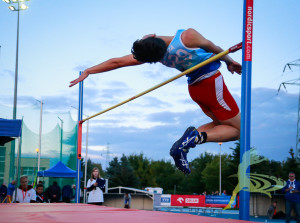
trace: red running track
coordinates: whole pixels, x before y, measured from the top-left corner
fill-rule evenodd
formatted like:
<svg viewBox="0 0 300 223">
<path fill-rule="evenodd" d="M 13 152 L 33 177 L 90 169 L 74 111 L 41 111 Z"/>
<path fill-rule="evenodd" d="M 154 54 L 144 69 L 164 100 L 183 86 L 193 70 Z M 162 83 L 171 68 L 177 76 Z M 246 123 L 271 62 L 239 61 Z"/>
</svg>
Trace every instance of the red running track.
<svg viewBox="0 0 300 223">
<path fill-rule="evenodd" d="M 33 204 L 0 204 L 0 223 L 5 222 L 9 223 L 16 222 L 28 223 L 39 222 L 67 222 L 74 223 L 78 222 L 83 223 L 98 223 L 102 222 L 107 223 L 245 223 L 250 221 L 246 221 L 199 216 L 189 214 L 154 211 L 149 211 L 133 209 L 113 208 L 114 207 L 99 206 L 84 204 L 67 204 L 63 203 L 49 204 Z"/>
</svg>

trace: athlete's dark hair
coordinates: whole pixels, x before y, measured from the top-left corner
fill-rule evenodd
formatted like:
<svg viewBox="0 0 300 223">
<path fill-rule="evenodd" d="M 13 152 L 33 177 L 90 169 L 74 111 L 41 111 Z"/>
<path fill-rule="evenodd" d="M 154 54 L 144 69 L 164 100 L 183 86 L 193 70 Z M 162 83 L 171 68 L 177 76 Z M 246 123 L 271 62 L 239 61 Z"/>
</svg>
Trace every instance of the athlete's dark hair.
<svg viewBox="0 0 300 223">
<path fill-rule="evenodd" d="M 141 62 L 147 62 L 154 63 L 160 61 L 163 57 L 166 52 L 167 48 L 166 44 L 163 40 L 159 38 L 149 37 L 149 38 L 138 40 L 136 40 L 133 44 L 131 51 L 132 54 L 135 59 Z"/>
</svg>

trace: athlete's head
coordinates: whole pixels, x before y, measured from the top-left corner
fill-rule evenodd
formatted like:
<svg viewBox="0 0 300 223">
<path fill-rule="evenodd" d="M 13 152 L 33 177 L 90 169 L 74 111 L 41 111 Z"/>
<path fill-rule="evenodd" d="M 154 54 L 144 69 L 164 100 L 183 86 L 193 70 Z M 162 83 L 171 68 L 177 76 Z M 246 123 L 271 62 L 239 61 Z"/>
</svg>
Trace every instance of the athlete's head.
<svg viewBox="0 0 300 223">
<path fill-rule="evenodd" d="M 160 61 L 163 57 L 167 49 L 166 43 L 161 39 L 159 38 L 154 37 L 150 37 L 148 38 L 143 39 L 139 40 L 136 40 L 133 44 L 131 51 L 135 59 L 141 62 L 147 62 L 154 63 Z"/>
</svg>

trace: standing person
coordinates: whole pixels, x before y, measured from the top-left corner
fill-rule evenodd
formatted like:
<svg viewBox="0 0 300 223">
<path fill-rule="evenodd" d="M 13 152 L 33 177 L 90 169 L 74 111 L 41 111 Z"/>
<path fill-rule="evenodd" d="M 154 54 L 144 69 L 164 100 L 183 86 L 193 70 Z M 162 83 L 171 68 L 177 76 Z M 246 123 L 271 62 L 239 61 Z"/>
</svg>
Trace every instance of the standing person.
<svg viewBox="0 0 300 223">
<path fill-rule="evenodd" d="M 30 185 L 28 185 L 28 177 L 24 175 L 20 177 L 20 187 L 15 190 L 14 191 L 12 197 L 12 202 L 15 203 L 36 203 L 36 193 L 32 186 Z M 17 193 L 16 195 L 15 197 L 15 193 Z"/>
<path fill-rule="evenodd" d="M 12 182 L 8 184 L 7 194 L 9 201 L 8 199 L 8 203 L 11 203 L 12 199 L 12 196 L 15 189 L 15 180 L 12 181 Z"/>
<path fill-rule="evenodd" d="M 227 195 L 226 190 L 223 190 L 222 194 L 220 195 L 225 196 Z"/>
<path fill-rule="evenodd" d="M 39 203 L 49 203 L 49 201 L 47 197 L 44 192 L 44 188 L 43 184 L 37 184 L 36 189 L 36 202 Z"/>
<path fill-rule="evenodd" d="M 128 208 L 129 210 L 131 203 L 131 196 L 128 192 L 126 193 L 125 194 L 123 200 L 124 198 L 124 208 Z"/>
<path fill-rule="evenodd" d="M 88 200 L 88 204 L 91 204 L 102 205 L 104 201 L 103 194 L 103 193 L 105 190 L 105 181 L 102 177 L 101 179 L 100 176 L 99 169 L 96 167 L 94 167 L 91 174 L 91 178 L 88 180 L 87 185 L 87 190 L 89 193 Z"/>
<path fill-rule="evenodd" d="M 300 182 L 296 181 L 294 172 L 290 172 L 288 181 L 287 181 L 285 186 L 282 190 L 285 192 L 286 206 L 286 223 L 289 223 L 291 218 L 291 213 L 292 209 L 294 209 L 296 214 L 296 219 L 297 223 L 300 223 Z"/>
<path fill-rule="evenodd" d="M 189 127 L 178 141 L 175 142 L 171 148 L 170 153 L 174 160 L 177 168 L 186 174 L 191 172 L 188 164 L 187 155 L 190 148 L 194 148 L 198 144 L 202 144 L 206 142 L 225 142 L 239 139 L 240 131 L 240 115 L 238 106 L 228 90 L 224 82 L 223 77 L 219 70 L 221 62 L 217 60 L 186 75 L 187 79 L 190 96 L 201 108 L 206 115 L 212 119 L 212 121 L 197 128 L 193 127 Z M 159 62 L 168 67 L 175 68 L 182 72 L 198 64 L 223 51 L 220 47 L 208 40 L 195 30 L 190 28 L 186 30 L 178 30 L 174 36 L 157 36 L 154 34 L 146 35 L 140 40 L 135 41 L 131 50 L 132 54 L 117 58 L 113 58 L 85 70 L 80 77 L 70 82 L 70 87 L 82 81 L 91 74 L 100 73 L 124 67 L 142 64 L 146 62 L 151 63 Z M 227 55 L 220 59 L 225 62 L 228 70 L 232 73 L 241 73 L 241 65 Z"/>
<path fill-rule="evenodd" d="M 62 198 L 63 202 L 68 203 L 70 203 L 70 201 L 73 196 L 73 190 L 70 185 L 65 185 L 62 189 Z"/>
<path fill-rule="evenodd" d="M 48 188 L 48 192 L 50 200 L 51 203 L 55 203 L 60 201 L 61 193 L 61 188 L 58 186 L 56 181 L 54 181 L 53 184 L 54 185 L 52 185 Z"/>
</svg>

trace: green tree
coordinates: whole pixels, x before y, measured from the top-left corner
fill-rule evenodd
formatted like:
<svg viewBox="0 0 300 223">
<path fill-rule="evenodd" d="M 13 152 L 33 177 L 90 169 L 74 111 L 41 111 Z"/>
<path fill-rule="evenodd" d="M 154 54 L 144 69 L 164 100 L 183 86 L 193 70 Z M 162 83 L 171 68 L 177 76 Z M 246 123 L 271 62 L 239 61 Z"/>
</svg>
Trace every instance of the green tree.
<svg viewBox="0 0 300 223">
<path fill-rule="evenodd" d="M 219 173 L 219 161 L 218 157 L 214 157 L 214 159 L 209 163 L 206 166 L 202 173 L 203 175 L 203 179 L 205 183 L 205 187 L 208 193 L 209 192 L 213 192 L 217 190 L 218 189 Z"/>
<path fill-rule="evenodd" d="M 269 162 L 268 160 L 268 164 L 267 171 L 266 173 L 271 176 L 276 176 L 274 177 L 285 179 L 283 178 L 284 174 L 283 167 L 283 163 L 279 161 L 270 160 Z"/>
<path fill-rule="evenodd" d="M 203 174 L 202 173 L 208 163 L 209 163 L 214 159 L 214 155 L 210 153 L 205 152 L 205 153 L 200 154 L 198 158 L 195 159 L 190 162 L 191 173 L 188 178 L 185 179 L 186 188 L 189 192 L 190 193 L 195 193 L 200 194 L 206 191 L 205 184 L 205 182 L 203 178 Z"/>
<path fill-rule="evenodd" d="M 144 188 L 149 186 L 152 187 L 156 187 L 157 185 L 155 181 L 155 177 L 151 168 L 151 160 L 147 159 L 142 153 L 139 155 L 130 155 L 128 158 L 129 162 L 133 169 L 135 174 L 139 179 L 140 184 L 139 186 L 140 188 Z"/>
<path fill-rule="evenodd" d="M 123 155 L 121 158 L 121 169 L 122 179 L 121 177 L 122 186 L 131 187 L 137 188 L 138 187 L 140 183 L 138 178 L 135 174 L 133 169 L 130 164 L 127 157 L 123 154 Z"/>
<path fill-rule="evenodd" d="M 230 161 L 229 166 L 231 174 L 237 174 L 238 170 L 238 167 L 240 163 L 240 143 L 239 141 L 235 143 L 236 147 L 234 148 L 230 147 L 229 149 L 233 151 L 232 152 L 230 156 Z"/>
<path fill-rule="evenodd" d="M 133 169 L 130 164 L 126 156 L 125 157 L 124 153 L 119 162 L 118 158 L 116 157 L 111 161 L 110 162 L 106 172 L 106 176 L 108 177 L 109 181 L 109 187 L 121 186 L 128 187 L 138 187 L 139 183 L 139 181 L 137 177 L 134 173 Z"/>
<path fill-rule="evenodd" d="M 108 177 L 109 181 L 109 187 L 123 186 L 121 184 L 120 176 L 121 178 L 121 164 L 119 162 L 117 157 L 114 157 L 113 160 L 110 161 L 109 164 L 108 168 L 106 170 L 106 176 Z"/>
<path fill-rule="evenodd" d="M 289 172 L 294 172 L 296 175 L 296 177 L 300 177 L 300 164 L 297 160 L 294 153 L 294 149 L 292 148 L 291 147 L 289 151 L 290 157 L 286 158 L 288 159 L 283 163 L 283 171 L 285 179 L 287 177 Z"/>
<path fill-rule="evenodd" d="M 153 177 L 155 178 L 156 185 L 164 189 L 164 193 L 169 193 L 173 194 L 174 192 L 174 188 L 176 187 L 177 192 L 181 192 L 184 187 L 183 185 L 182 187 L 182 182 L 184 178 L 184 175 L 179 171 L 168 161 L 161 160 L 159 161 L 153 161 L 151 164 L 151 172 L 153 173 Z"/>
<path fill-rule="evenodd" d="M 206 188 L 208 192 L 213 192 L 217 190 L 219 190 L 220 162 L 220 157 L 218 156 L 214 156 L 213 160 L 209 163 L 206 166 L 202 173 L 204 182 L 205 182 L 205 188 Z M 225 190 L 229 191 L 231 189 L 231 185 L 227 182 L 231 182 L 228 179 L 229 173 L 230 175 L 230 170 L 229 166 L 230 156 L 226 154 L 225 154 L 221 156 L 221 176 L 222 180 L 221 185 L 222 186 L 221 190 L 227 189 Z"/>
</svg>

